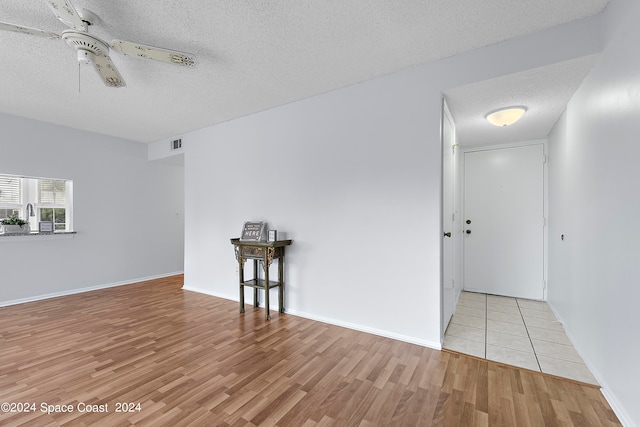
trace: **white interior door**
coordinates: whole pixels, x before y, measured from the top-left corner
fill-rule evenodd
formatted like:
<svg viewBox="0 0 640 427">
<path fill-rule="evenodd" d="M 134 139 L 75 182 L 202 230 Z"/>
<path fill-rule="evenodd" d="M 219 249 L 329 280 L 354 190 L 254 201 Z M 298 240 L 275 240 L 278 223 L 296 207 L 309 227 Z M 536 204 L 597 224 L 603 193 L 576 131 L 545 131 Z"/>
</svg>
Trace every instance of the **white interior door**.
<svg viewBox="0 0 640 427">
<path fill-rule="evenodd" d="M 544 299 L 544 207 L 544 148 L 542 144 L 469 152 L 464 155 L 464 289 L 492 294 L 534 299 Z"/>
<path fill-rule="evenodd" d="M 443 187 L 442 194 L 442 226 L 443 230 L 442 253 L 443 260 L 442 265 L 443 270 L 442 273 L 442 311 L 443 315 L 442 322 L 442 333 L 444 333 L 453 314 L 455 301 L 454 282 L 453 278 L 454 268 L 454 247 L 452 234 L 454 230 L 453 218 L 454 208 L 454 156 L 455 132 L 453 124 L 445 108 L 443 112 L 442 157 L 442 183 Z"/>
</svg>

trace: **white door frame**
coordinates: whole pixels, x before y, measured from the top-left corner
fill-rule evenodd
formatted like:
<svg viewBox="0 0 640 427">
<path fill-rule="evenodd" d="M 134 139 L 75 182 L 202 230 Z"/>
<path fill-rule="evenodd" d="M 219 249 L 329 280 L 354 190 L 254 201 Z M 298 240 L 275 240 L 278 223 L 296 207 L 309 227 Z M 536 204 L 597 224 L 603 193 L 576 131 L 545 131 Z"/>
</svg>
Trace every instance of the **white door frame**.
<svg viewBox="0 0 640 427">
<path fill-rule="evenodd" d="M 543 238 L 543 278 L 544 282 L 543 295 L 543 300 L 547 300 L 548 266 L 548 161 L 546 159 L 543 166 L 543 211 L 544 215 Z M 493 145 L 473 146 L 461 147 L 461 156 L 464 157 L 464 153 L 481 151 L 504 148 L 508 148 L 542 144 L 544 152 L 545 158 L 548 159 L 548 139 L 541 139 Z M 457 168 L 457 178 L 464 187 L 464 167 Z M 460 265 L 464 265 L 464 256 L 462 252 L 458 261 Z M 461 199 L 461 212 L 465 213 L 464 198 Z M 463 285 L 464 283 L 464 277 L 462 276 Z"/>
<path fill-rule="evenodd" d="M 441 331 L 441 342 L 443 342 L 444 336 L 448 323 L 445 318 L 445 290 L 445 277 L 445 257 L 449 257 L 452 265 L 453 301 L 446 301 L 453 304 L 452 310 L 454 311 L 461 291 L 463 282 L 462 277 L 462 243 L 462 219 L 461 212 L 462 190 L 460 182 L 460 173 L 462 162 L 462 155 L 455 136 L 455 123 L 443 96 L 441 115 L 441 151 L 444 147 L 444 123 L 447 119 L 453 127 L 452 167 L 451 185 L 453 204 L 453 221 L 443 218 L 444 210 L 444 175 L 441 175 L 441 192 L 440 245 L 441 263 L 440 267 Z M 448 242 L 453 246 L 452 253 L 444 253 L 444 238 L 452 240 Z M 444 152 L 441 152 L 441 170 L 444 174 Z M 452 232 L 451 238 L 444 236 L 444 232 Z"/>
<path fill-rule="evenodd" d="M 455 290 L 454 271 L 455 261 L 453 240 L 454 224 L 453 218 L 454 210 L 455 190 L 454 186 L 455 180 L 455 159 L 454 155 L 455 145 L 455 126 L 444 97 L 442 101 L 441 124 L 441 216 L 440 220 L 441 224 L 440 231 L 441 275 L 441 341 L 455 308 L 457 297 Z"/>
</svg>

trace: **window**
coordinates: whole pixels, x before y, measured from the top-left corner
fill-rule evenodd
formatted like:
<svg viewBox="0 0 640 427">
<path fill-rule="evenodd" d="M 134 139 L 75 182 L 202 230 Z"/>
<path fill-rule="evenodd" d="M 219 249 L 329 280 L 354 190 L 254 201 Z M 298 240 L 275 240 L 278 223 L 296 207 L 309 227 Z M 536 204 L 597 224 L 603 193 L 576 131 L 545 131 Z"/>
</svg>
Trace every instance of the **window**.
<svg viewBox="0 0 640 427">
<path fill-rule="evenodd" d="M 2 176 L 0 179 L 0 207 L 4 211 L 12 211 L 20 208 L 22 201 L 21 187 L 22 187 L 20 178 L 8 176 Z"/>
<path fill-rule="evenodd" d="M 54 224 L 54 230 L 59 231 L 66 231 L 66 209 L 62 208 L 40 208 L 40 221 L 52 221 Z"/>
<path fill-rule="evenodd" d="M 66 224 L 66 181 L 60 180 L 38 179 L 37 184 L 38 194 L 36 208 L 39 213 L 39 221 L 52 221 L 54 224 L 54 230 L 59 231 L 64 231 L 67 229 Z"/>
<path fill-rule="evenodd" d="M 4 208 L 0 208 L 0 219 L 8 218 L 9 217 L 13 215 L 18 215 L 18 217 L 20 213 L 19 209 L 13 209 L 9 208 L 9 209 Z"/>
<path fill-rule="evenodd" d="M 21 218 L 28 220 L 32 231 L 37 231 L 39 221 L 53 221 L 55 231 L 72 231 L 72 181 L 60 179 L 23 177 L 8 175 L 0 175 L 0 220 L 16 214 Z M 27 208 L 29 204 L 33 207 L 33 215 L 29 215 L 30 211 Z"/>
</svg>

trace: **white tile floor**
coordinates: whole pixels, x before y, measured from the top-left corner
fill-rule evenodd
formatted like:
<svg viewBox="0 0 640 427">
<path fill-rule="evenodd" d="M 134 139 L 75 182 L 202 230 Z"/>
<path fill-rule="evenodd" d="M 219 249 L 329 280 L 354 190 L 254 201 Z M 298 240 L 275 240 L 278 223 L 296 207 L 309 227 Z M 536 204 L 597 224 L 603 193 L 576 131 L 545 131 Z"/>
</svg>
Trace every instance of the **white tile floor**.
<svg viewBox="0 0 640 427">
<path fill-rule="evenodd" d="M 567 337 L 562 326 L 545 302 L 467 292 L 462 292 L 454 314 L 445 333 L 444 348 L 503 363 L 593 384 L 597 382 Z"/>
</svg>

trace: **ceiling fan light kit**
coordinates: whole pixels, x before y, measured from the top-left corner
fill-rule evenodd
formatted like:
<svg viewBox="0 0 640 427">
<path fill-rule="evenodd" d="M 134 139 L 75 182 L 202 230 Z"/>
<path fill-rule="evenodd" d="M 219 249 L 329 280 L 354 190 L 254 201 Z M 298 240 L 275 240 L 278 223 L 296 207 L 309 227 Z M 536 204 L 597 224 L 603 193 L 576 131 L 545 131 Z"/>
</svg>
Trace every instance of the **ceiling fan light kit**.
<svg viewBox="0 0 640 427">
<path fill-rule="evenodd" d="M 98 21 L 98 17 L 90 11 L 83 9 L 77 11 L 68 0 L 44 0 L 57 18 L 71 28 L 63 31 L 61 35 L 38 29 L 8 23 L 0 22 L 0 29 L 4 30 L 53 39 L 61 39 L 77 51 L 77 61 L 82 64 L 92 64 L 100 76 L 105 85 L 112 87 L 126 87 L 124 80 L 110 58 L 109 53 L 111 49 L 126 56 L 131 56 L 194 68 L 197 62 L 194 55 L 182 52 L 119 40 L 112 40 L 111 45 L 88 32 L 88 27 Z"/>
<path fill-rule="evenodd" d="M 71 47 L 77 50 L 77 59 L 79 63 L 93 65 L 105 84 L 110 87 L 122 87 L 126 86 L 122 77 L 117 69 L 110 59 L 109 54 L 109 47 L 106 42 L 86 32 L 77 31 L 73 29 L 63 31 L 61 38 Z"/>
</svg>

